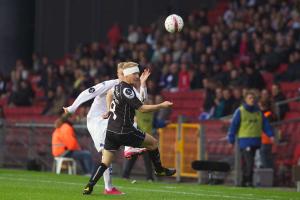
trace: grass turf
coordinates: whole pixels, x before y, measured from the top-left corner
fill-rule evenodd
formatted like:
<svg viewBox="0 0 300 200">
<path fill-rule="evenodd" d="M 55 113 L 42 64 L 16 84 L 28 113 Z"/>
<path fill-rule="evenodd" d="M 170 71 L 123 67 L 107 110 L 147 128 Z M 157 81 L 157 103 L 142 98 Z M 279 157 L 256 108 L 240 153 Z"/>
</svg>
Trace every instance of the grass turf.
<svg viewBox="0 0 300 200">
<path fill-rule="evenodd" d="M 151 183 L 144 181 L 138 181 L 134 184 L 126 180 L 115 178 L 113 179 L 114 185 L 127 194 L 119 196 L 113 196 L 103 195 L 103 182 L 101 179 L 95 188 L 93 194 L 86 196 L 82 195 L 82 190 L 88 179 L 88 177 L 67 175 L 64 174 L 58 175 L 52 173 L 40 172 L 33 172 L 18 170 L 14 170 L 0 169 L 0 200 L 70 200 L 80 200 L 78 199 L 91 200 L 95 199 L 142 200 L 191 200 L 195 199 L 200 200 L 281 200 L 300 200 L 300 193 L 273 188 L 274 189 L 252 188 L 241 188 L 226 186 L 218 186 L 202 185 L 187 183 L 177 183 L 155 182 Z"/>
</svg>

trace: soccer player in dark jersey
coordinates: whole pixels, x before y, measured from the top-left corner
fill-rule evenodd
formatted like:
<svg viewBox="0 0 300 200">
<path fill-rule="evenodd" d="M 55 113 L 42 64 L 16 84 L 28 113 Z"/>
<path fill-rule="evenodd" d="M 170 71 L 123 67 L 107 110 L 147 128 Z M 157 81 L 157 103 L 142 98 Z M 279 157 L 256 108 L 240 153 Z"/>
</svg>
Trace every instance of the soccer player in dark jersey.
<svg viewBox="0 0 300 200">
<path fill-rule="evenodd" d="M 101 177 L 102 177 L 103 173 L 111 163 L 114 157 L 114 152 L 118 150 L 121 146 L 144 147 L 148 150 L 150 158 L 154 166 L 156 176 L 171 176 L 175 174 L 176 170 L 163 167 L 161 163 L 158 147 L 158 141 L 150 135 L 141 131 L 133 126 L 134 120 L 135 110 L 142 112 L 149 112 L 158 110 L 162 108 L 166 108 L 170 107 L 174 104 L 166 100 L 162 103 L 154 105 L 144 105 L 137 97 L 133 89 L 133 84 L 139 81 L 139 71 L 138 64 L 133 62 L 126 62 L 123 66 L 123 71 L 124 77 L 123 81 L 116 85 L 111 93 L 108 93 L 108 102 L 112 92 L 112 99 L 113 97 L 110 107 L 110 114 L 107 129 L 102 161 L 102 163 L 97 166 L 92 175 L 88 183 L 84 189 L 83 194 L 91 194 L 94 186 Z"/>
</svg>

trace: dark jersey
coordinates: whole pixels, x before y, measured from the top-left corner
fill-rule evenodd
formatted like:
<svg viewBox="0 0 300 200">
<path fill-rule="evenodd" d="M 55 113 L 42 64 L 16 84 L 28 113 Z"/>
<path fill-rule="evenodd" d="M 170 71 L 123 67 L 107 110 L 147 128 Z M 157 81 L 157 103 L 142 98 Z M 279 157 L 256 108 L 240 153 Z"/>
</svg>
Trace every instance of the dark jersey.
<svg viewBox="0 0 300 200">
<path fill-rule="evenodd" d="M 132 86 L 127 83 L 123 82 L 120 83 L 114 87 L 113 96 L 113 100 L 111 104 L 110 109 L 111 114 L 109 118 L 107 130 L 108 130 L 115 133 L 120 133 L 120 134 L 132 132 L 132 131 L 136 129 L 133 127 L 135 112 L 135 110 L 139 108 L 143 105 L 142 103 L 137 97 L 134 91 Z"/>
</svg>

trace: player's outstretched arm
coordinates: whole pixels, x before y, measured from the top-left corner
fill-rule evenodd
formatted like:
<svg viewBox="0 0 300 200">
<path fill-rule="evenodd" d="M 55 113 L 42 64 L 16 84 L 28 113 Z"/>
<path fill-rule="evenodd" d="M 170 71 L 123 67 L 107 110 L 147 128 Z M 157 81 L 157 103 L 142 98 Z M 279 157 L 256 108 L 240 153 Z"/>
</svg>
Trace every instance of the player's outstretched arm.
<svg viewBox="0 0 300 200">
<path fill-rule="evenodd" d="M 143 112 L 150 112 L 158 110 L 164 108 L 168 108 L 172 106 L 173 104 L 174 103 L 167 101 L 165 101 L 159 104 L 153 105 L 142 105 L 138 110 L 138 111 Z"/>
<path fill-rule="evenodd" d="M 93 86 L 81 92 L 70 107 L 66 107 L 63 109 L 68 111 L 66 112 L 73 113 L 74 113 L 80 105 L 87 101 L 96 97 L 96 96 L 104 94 L 116 84 L 118 83 L 118 81 L 116 78 L 115 80 L 105 81 L 96 85 Z"/>
<path fill-rule="evenodd" d="M 111 110 L 110 109 L 110 106 L 112 102 L 113 98 L 113 95 L 112 90 L 109 90 L 106 96 L 106 101 L 107 111 Z"/>
<path fill-rule="evenodd" d="M 110 110 L 110 106 L 112 102 L 113 98 L 112 90 L 109 90 L 107 93 L 106 98 L 106 102 L 107 112 L 102 115 L 103 118 L 105 119 L 109 118 Z"/>
</svg>

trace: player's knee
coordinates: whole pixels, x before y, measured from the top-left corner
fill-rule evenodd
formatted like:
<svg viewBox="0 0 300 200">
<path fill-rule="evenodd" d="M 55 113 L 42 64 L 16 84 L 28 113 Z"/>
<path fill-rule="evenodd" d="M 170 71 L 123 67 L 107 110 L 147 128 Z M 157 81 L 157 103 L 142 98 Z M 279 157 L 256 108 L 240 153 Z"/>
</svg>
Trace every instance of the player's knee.
<svg viewBox="0 0 300 200">
<path fill-rule="evenodd" d="M 158 148 L 158 140 L 154 138 L 153 139 L 152 141 L 150 146 L 149 144 L 149 150 L 154 150 Z"/>
</svg>

